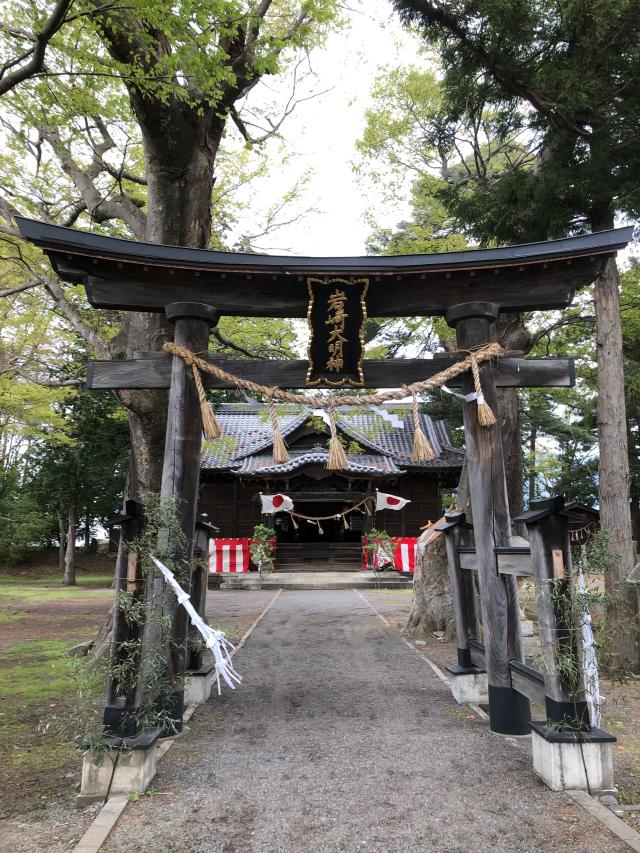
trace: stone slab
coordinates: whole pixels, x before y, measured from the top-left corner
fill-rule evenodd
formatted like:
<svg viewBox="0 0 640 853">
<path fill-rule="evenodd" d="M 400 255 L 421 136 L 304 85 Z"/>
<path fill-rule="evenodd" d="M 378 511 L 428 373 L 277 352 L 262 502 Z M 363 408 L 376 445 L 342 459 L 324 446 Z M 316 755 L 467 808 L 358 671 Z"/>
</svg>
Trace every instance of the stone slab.
<svg viewBox="0 0 640 853">
<path fill-rule="evenodd" d="M 99 763 L 91 751 L 86 751 L 83 756 L 83 761 L 80 794 L 78 798 L 79 805 L 102 799 L 107 795 L 126 794 L 134 792 L 144 792 L 156 772 L 157 752 L 154 744 L 146 749 L 128 750 L 114 750 L 105 754 Z"/>
<path fill-rule="evenodd" d="M 533 729 L 532 734 L 533 766 L 534 771 L 548 787 L 555 791 L 566 790 L 584 790 L 592 793 L 610 791 L 614 789 L 612 742 L 577 743 L 563 742 L 550 742 Z"/>
<path fill-rule="evenodd" d="M 488 695 L 488 685 L 486 672 L 472 673 L 452 675 L 450 679 L 451 691 L 454 698 L 458 704 L 487 704 L 489 700 Z"/>
<path fill-rule="evenodd" d="M 184 683 L 184 699 L 185 705 L 195 705 L 202 704 L 208 701 L 211 694 L 212 687 L 213 669 L 208 672 L 196 673 L 194 672 L 185 674 Z"/>
</svg>

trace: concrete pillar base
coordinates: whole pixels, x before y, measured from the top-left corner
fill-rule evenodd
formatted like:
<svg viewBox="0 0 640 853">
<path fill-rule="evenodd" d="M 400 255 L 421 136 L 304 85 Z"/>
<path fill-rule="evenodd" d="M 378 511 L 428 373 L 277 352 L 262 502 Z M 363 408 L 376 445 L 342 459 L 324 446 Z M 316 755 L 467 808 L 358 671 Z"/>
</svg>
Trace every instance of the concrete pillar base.
<svg viewBox="0 0 640 853">
<path fill-rule="evenodd" d="M 156 772 L 157 746 L 153 743 L 144 749 L 113 749 L 102 756 L 102 760 L 99 764 L 91 751 L 86 751 L 83 756 L 83 761 L 80 793 L 77 798 L 77 805 L 82 806 L 104 799 L 107 794 L 127 794 L 135 792 L 144 793 Z"/>
<path fill-rule="evenodd" d="M 488 704 L 488 691 L 487 674 L 483 672 L 454 675 L 451 680 L 451 691 L 454 698 L 458 704 L 465 704 L 469 703 L 480 704 Z"/>
<path fill-rule="evenodd" d="M 523 636 L 523 650 L 525 659 L 535 659 L 540 655 L 541 649 L 541 639 L 537 636 Z"/>
<path fill-rule="evenodd" d="M 530 637 L 534 636 L 534 624 L 532 620 L 522 619 L 520 624 L 521 624 L 522 637 Z"/>
<path fill-rule="evenodd" d="M 209 700 L 212 688 L 212 684 L 213 666 L 209 666 L 197 671 L 186 671 L 184 681 L 184 699 L 185 705 L 194 704 L 203 704 Z"/>
<path fill-rule="evenodd" d="M 555 791 L 564 790 L 586 790 L 592 793 L 614 790 L 612 745 L 616 738 L 598 730 L 580 735 L 568 732 L 540 733 L 545 724 L 532 724 L 533 770 L 549 788 Z M 577 742 L 576 737 L 582 737 L 581 741 Z"/>
</svg>

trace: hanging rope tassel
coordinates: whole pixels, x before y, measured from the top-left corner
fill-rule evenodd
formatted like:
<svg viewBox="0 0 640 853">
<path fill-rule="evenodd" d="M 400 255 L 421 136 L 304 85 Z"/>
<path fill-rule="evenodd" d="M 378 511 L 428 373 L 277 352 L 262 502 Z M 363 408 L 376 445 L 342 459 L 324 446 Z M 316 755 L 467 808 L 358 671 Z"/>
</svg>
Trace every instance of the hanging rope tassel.
<svg viewBox="0 0 640 853">
<path fill-rule="evenodd" d="M 349 530 L 350 528 L 349 521 L 346 514 L 342 516 L 345 530 Z"/>
<path fill-rule="evenodd" d="M 329 454 L 326 467 L 331 470 L 345 470 L 348 466 L 348 460 L 346 454 L 337 434 L 335 410 L 333 405 L 329 405 L 328 409 L 330 424 L 330 430 L 331 436 L 329 444 Z"/>
<path fill-rule="evenodd" d="M 490 426 L 496 424 L 496 418 L 491 408 L 485 401 L 482 391 L 478 364 L 475 357 L 472 353 L 470 357 L 471 363 L 471 367 L 476 395 L 478 411 L 478 420 L 481 426 Z"/>
<path fill-rule="evenodd" d="M 271 392 L 268 396 L 268 402 L 269 412 L 273 429 L 273 462 L 278 465 L 283 464 L 290 460 L 286 444 L 282 435 L 277 415 L 273 394 Z"/>
<path fill-rule="evenodd" d="M 437 457 L 429 440 L 423 431 L 421 421 L 419 409 L 419 401 L 416 393 L 412 391 L 412 408 L 414 431 L 414 436 L 412 454 L 412 460 L 418 462 L 430 461 Z"/>
<path fill-rule="evenodd" d="M 216 418 L 212 408 L 206 397 L 200 373 L 195 364 L 192 364 L 192 372 L 199 400 L 202 419 L 202 430 L 206 439 L 210 440 L 220 438 L 222 434 L 220 425 Z"/>
<path fill-rule="evenodd" d="M 295 518 L 290 512 L 290 515 L 294 529 L 297 530 L 299 529 L 299 526 L 295 519 Z"/>
</svg>

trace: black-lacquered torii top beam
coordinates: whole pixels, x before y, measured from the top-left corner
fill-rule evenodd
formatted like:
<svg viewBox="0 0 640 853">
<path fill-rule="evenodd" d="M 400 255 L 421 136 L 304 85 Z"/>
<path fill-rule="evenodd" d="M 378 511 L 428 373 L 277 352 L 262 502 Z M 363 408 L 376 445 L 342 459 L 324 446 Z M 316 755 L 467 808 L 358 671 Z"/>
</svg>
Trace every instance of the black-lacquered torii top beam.
<svg viewBox="0 0 640 853">
<path fill-rule="evenodd" d="M 43 249 L 58 274 L 67 281 L 85 284 L 90 303 L 95 307 L 140 311 L 163 311 L 167 305 L 177 301 L 197 302 L 213 306 L 222 314 L 239 316 L 306 317 L 308 308 L 307 277 L 367 277 L 370 283 L 367 298 L 368 316 L 420 316 L 443 315 L 451 306 L 479 299 L 497 304 L 501 310 L 515 311 L 556 309 L 569 305 L 576 290 L 593 282 L 602 272 L 607 260 L 632 239 L 631 226 L 577 237 L 507 247 L 420 255 L 356 257 L 304 257 L 232 253 L 144 243 L 108 237 L 17 217 L 21 235 Z"/>
</svg>

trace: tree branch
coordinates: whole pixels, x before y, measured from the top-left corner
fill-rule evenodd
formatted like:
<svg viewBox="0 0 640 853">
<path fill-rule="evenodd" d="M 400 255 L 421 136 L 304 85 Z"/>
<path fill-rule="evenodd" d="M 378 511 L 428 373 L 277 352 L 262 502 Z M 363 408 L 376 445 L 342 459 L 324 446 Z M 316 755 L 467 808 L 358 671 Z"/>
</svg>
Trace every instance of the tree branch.
<svg viewBox="0 0 640 853">
<path fill-rule="evenodd" d="M 80 335 L 92 346 L 95 352 L 103 358 L 110 359 L 111 354 L 107 345 L 91 326 L 85 321 L 67 299 L 58 281 L 52 278 L 45 278 L 41 282 L 45 289 L 51 297 L 60 312 Z"/>
<path fill-rule="evenodd" d="M 5 64 L 0 71 L 0 96 L 5 94 L 27 79 L 43 70 L 46 49 L 50 41 L 64 23 L 68 12 L 74 0 L 57 0 L 51 13 L 41 30 L 35 33 L 34 46 L 26 51 L 19 57 Z M 8 69 L 27 59 L 31 57 L 27 63 L 7 74 Z"/>
<path fill-rule="evenodd" d="M 30 282 L 26 284 L 16 287 L 2 291 L 0 291 L 0 298 L 7 297 L 15 294 L 21 292 L 28 290 L 41 285 L 41 281 L 37 280 L 39 281 Z"/>
<path fill-rule="evenodd" d="M 490 72 L 496 80 L 502 84 L 506 90 L 530 103 L 538 113 L 544 116 L 552 127 L 559 131 L 571 131 L 586 139 L 590 139 L 593 135 L 584 128 L 566 119 L 557 112 L 555 103 L 550 101 L 537 92 L 523 80 L 518 80 L 504 68 L 497 58 L 486 51 L 482 44 L 472 37 L 468 30 L 463 26 L 462 19 L 445 6 L 437 2 L 416 2 L 416 0 L 394 0 L 394 5 L 402 17 L 409 22 L 437 24 L 456 38 L 460 44 L 472 54 L 483 68 Z"/>
<path fill-rule="evenodd" d="M 114 219 L 118 219 L 124 222 L 131 230 L 137 240 L 143 240 L 146 232 L 146 218 L 133 200 L 122 194 L 106 199 L 102 197 L 94 182 L 91 171 L 85 171 L 75 162 L 70 149 L 62 140 L 58 131 L 48 127 L 41 127 L 40 132 L 42 136 L 49 144 L 59 159 L 63 170 L 73 182 L 85 203 L 87 211 L 98 224 Z"/>
<path fill-rule="evenodd" d="M 250 358 L 265 360 L 265 356 L 259 354 L 246 349 L 221 333 L 217 327 L 215 327 L 212 332 L 213 337 L 225 347 L 233 350 Z"/>
</svg>

